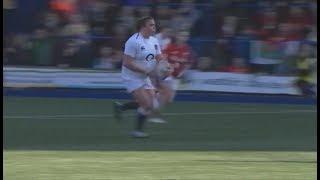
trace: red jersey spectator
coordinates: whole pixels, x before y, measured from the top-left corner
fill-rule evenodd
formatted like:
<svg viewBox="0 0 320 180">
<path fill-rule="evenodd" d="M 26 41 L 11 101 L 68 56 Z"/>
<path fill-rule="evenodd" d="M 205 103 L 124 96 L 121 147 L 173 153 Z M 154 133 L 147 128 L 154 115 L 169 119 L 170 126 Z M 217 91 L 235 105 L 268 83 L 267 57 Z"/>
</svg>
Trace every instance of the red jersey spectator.
<svg viewBox="0 0 320 180">
<path fill-rule="evenodd" d="M 263 11 L 262 14 L 258 16 L 256 20 L 257 20 L 260 27 L 260 29 L 258 33 L 261 39 L 265 39 L 269 38 L 272 34 L 272 32 L 276 29 L 278 16 L 277 17 L 277 12 L 272 9 L 267 9 Z"/>
<path fill-rule="evenodd" d="M 299 30 L 301 29 L 310 27 L 312 23 L 312 17 L 305 12 L 301 7 L 290 7 L 290 10 L 288 19 L 288 23 L 292 24 L 293 25 L 295 29 Z"/>
<path fill-rule="evenodd" d="M 72 14 L 76 13 L 77 9 L 77 7 L 76 0 L 51 0 L 49 3 L 49 7 L 61 17 L 62 22 L 67 22 L 69 18 Z"/>
</svg>

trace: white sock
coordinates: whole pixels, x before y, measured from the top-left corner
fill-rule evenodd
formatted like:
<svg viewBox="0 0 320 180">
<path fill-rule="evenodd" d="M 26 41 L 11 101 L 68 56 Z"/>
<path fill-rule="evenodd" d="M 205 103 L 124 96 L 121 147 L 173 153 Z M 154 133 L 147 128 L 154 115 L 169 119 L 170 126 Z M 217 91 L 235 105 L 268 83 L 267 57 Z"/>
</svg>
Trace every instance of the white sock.
<svg viewBox="0 0 320 180">
<path fill-rule="evenodd" d="M 160 103 L 157 97 L 153 97 L 153 108 L 158 110 L 160 107 Z"/>
<path fill-rule="evenodd" d="M 138 113 L 139 113 L 146 116 L 150 114 L 150 112 L 141 107 L 140 107 L 137 109 Z"/>
</svg>

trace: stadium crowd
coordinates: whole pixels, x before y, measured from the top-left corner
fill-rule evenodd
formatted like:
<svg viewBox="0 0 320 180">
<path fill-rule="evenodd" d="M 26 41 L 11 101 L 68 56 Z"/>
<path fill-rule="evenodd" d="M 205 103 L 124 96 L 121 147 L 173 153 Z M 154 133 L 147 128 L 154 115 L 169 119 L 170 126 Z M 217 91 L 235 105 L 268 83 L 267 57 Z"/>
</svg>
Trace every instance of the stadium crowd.
<svg viewBox="0 0 320 180">
<path fill-rule="evenodd" d="M 47 0 L 40 3 L 36 0 L 28 1 L 29 5 L 25 7 L 27 1 L 17 0 L 4 10 L 4 42 L 3 65 L 49 66 L 118 70 L 121 66 L 121 56 L 124 42 L 135 30 L 135 21 L 141 16 L 152 16 L 156 19 L 159 33 L 155 35 L 160 41 L 163 51 L 170 44 L 174 43 L 184 31 L 187 39 L 183 42 L 189 46 L 194 62 L 191 67 L 203 71 L 220 71 L 244 73 L 249 72 L 262 72 L 270 74 L 289 75 L 295 75 L 298 62 L 302 59 L 316 59 L 317 31 L 317 0 L 300 0 L 296 1 L 284 0 L 273 1 L 261 0 L 214 1 L 206 0 L 169 0 L 165 1 L 149 0 L 124 0 L 120 1 L 90 0 Z M 261 58 L 255 58 L 256 52 L 261 52 L 256 56 Z M 252 42 L 259 39 L 260 43 Z M 314 60 L 311 64 L 314 69 Z M 29 7 L 29 11 L 24 10 Z"/>
</svg>

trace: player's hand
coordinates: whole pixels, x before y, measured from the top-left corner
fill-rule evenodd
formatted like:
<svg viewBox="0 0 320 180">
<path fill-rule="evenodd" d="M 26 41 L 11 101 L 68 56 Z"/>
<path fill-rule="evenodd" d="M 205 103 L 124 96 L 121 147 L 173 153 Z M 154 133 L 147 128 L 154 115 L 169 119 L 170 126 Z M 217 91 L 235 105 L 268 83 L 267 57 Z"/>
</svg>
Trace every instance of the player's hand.
<svg viewBox="0 0 320 180">
<path fill-rule="evenodd" d="M 174 69 L 174 66 L 173 65 L 169 63 L 168 68 L 165 74 L 165 76 L 169 76 L 173 73 Z"/>
<path fill-rule="evenodd" d="M 153 71 L 147 71 L 145 74 L 150 77 L 152 78 L 156 78 L 157 76 L 157 74 L 155 70 L 151 70 Z"/>
<path fill-rule="evenodd" d="M 168 77 L 172 74 L 174 69 L 173 65 L 168 62 L 169 61 L 163 60 L 165 61 L 161 61 L 162 65 L 162 71 L 161 69 L 160 73 L 158 69 L 157 75 L 159 79 L 164 79 Z"/>
</svg>

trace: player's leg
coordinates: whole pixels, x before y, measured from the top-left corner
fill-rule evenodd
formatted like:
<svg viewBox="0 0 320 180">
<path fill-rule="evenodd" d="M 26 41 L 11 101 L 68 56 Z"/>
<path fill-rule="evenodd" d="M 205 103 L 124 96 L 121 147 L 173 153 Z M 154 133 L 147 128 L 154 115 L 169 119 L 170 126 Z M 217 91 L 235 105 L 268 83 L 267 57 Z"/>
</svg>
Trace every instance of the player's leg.
<svg viewBox="0 0 320 180">
<path fill-rule="evenodd" d="M 118 120 L 121 120 L 122 118 L 122 113 L 127 110 L 134 110 L 132 109 L 136 110 L 139 106 L 139 105 L 136 100 L 133 100 L 125 103 L 115 102 L 113 102 L 113 104 L 114 118 Z"/>
<path fill-rule="evenodd" d="M 116 102 L 118 101 L 113 102 L 113 106 L 114 118 L 118 120 L 121 120 L 122 118 L 122 113 L 127 110 L 136 110 L 139 106 L 139 105 L 136 99 L 133 100 L 125 103 Z M 145 85 L 145 89 L 155 89 L 150 78 L 147 79 L 147 80 L 143 82 Z M 132 81 L 126 81 L 127 90 L 128 89 L 133 89 L 132 86 L 133 88 L 132 84 L 139 84 L 139 82 L 138 81 L 134 81 L 130 80 Z M 158 101 L 157 99 L 156 99 L 153 100 L 155 106 L 158 106 L 156 105 Z"/>
<path fill-rule="evenodd" d="M 119 102 L 113 102 L 113 114 L 115 119 L 117 120 L 121 120 L 122 118 L 122 113 L 127 110 L 131 109 L 135 109 L 135 110 L 140 106 L 134 96 L 133 99 L 133 100 L 123 104 Z M 139 79 L 125 79 L 124 82 L 124 84 L 128 92 L 129 92 L 131 95 L 134 90 L 139 88 L 140 87 L 144 86 L 145 82 L 143 80 Z"/>
<path fill-rule="evenodd" d="M 140 106 L 139 105 L 135 100 L 133 100 L 122 104 L 120 104 L 120 107 L 121 111 L 132 110 L 132 109 L 136 109 Z"/>
<path fill-rule="evenodd" d="M 155 79 L 152 79 L 148 78 L 148 81 L 147 79 L 145 88 L 147 89 L 151 89 L 151 91 L 149 91 L 150 96 L 152 96 L 153 108 L 152 112 L 148 117 L 148 121 L 153 122 L 159 123 L 163 123 L 167 122 L 160 118 L 160 111 L 161 105 L 159 101 L 159 95 L 158 82 L 160 82 Z M 157 89 L 154 88 L 157 87 Z"/>
<path fill-rule="evenodd" d="M 135 102 L 138 103 L 136 123 L 135 124 L 135 129 L 132 133 L 132 136 L 137 137 L 146 137 L 149 136 L 145 133 L 143 131 L 145 120 L 152 110 L 153 106 L 152 105 L 152 98 L 150 94 L 147 89 L 154 89 L 154 87 L 148 83 L 149 82 L 144 79 L 124 79 L 124 84 L 128 92 L 132 95 Z"/>
<path fill-rule="evenodd" d="M 159 104 L 160 102 L 161 106 L 164 106 L 172 102 L 175 96 L 176 92 L 174 88 L 172 87 L 171 82 L 164 82 L 160 84 L 160 91 L 158 99 L 159 99 Z"/>
<path fill-rule="evenodd" d="M 145 89 L 145 87 L 140 87 L 132 92 L 132 93 L 134 97 L 137 101 L 139 105 L 136 123 L 135 130 L 132 135 L 136 137 L 145 137 L 148 135 L 143 132 L 143 131 L 146 119 L 149 116 L 153 109 L 153 100 L 152 102 L 153 96 L 153 90 L 149 89 Z"/>
<path fill-rule="evenodd" d="M 148 119 L 149 122 L 158 123 L 167 123 L 167 121 L 165 121 L 160 112 L 160 111 L 166 104 L 165 100 L 167 97 L 167 90 L 165 89 L 160 88 L 160 85 L 158 89 L 158 90 L 154 97 L 153 98 L 154 108 L 152 113 Z"/>
<path fill-rule="evenodd" d="M 175 83 L 177 83 L 173 80 L 175 79 L 169 78 L 168 79 L 158 82 L 158 86 L 157 87 L 158 93 L 156 94 L 156 98 L 158 102 L 158 108 L 155 108 L 153 112 L 151 117 L 148 119 L 150 122 L 161 123 L 166 123 L 166 122 L 163 118 L 159 110 L 172 102 L 175 96 L 176 92 Z"/>
</svg>

